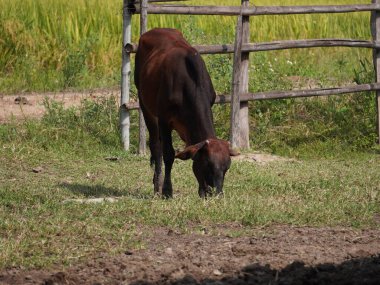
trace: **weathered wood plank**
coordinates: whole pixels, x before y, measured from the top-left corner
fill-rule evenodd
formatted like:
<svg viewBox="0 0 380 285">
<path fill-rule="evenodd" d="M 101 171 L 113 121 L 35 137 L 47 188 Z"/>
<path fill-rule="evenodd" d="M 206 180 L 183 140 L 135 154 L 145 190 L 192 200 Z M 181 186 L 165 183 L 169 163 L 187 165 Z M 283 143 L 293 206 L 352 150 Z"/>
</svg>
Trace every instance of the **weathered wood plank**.
<svg viewBox="0 0 380 285">
<path fill-rule="evenodd" d="M 309 39 L 307 40 L 289 40 L 281 41 L 265 42 L 256 44 L 250 43 L 243 46 L 243 50 L 255 52 L 262 51 L 276 50 L 285 49 L 304 48 L 327 47 L 347 47 L 368 48 L 372 48 L 378 44 L 372 41 L 361 40 L 349 39 Z"/>
<path fill-rule="evenodd" d="M 242 29 L 242 21 L 243 17 L 240 15 L 237 20 L 235 32 L 235 44 L 234 49 L 235 51 L 233 61 L 233 68 L 232 89 L 230 124 L 230 142 L 233 148 L 238 148 L 240 141 L 240 123 L 239 125 L 240 117 L 240 103 L 241 69 L 241 59 L 242 37 L 243 36 Z"/>
<path fill-rule="evenodd" d="M 253 6 L 242 8 L 239 6 L 208 6 L 162 5 L 150 5 L 148 9 L 148 14 L 172 14 L 195 15 L 215 15 L 236 16 L 241 15 L 245 16 L 270 15 L 311 14 L 320 13 L 342 13 L 357 12 L 376 11 L 380 11 L 380 4 L 374 4 L 346 5 L 330 5 L 308 6 Z M 136 3 L 136 12 L 141 13 L 141 5 Z"/>
<path fill-rule="evenodd" d="M 139 109 L 139 146 L 138 151 L 139 155 L 145 155 L 146 153 L 146 126 L 143 114 L 141 109 Z M 148 5 L 148 0 L 141 0 L 141 7 L 142 7 L 140 15 L 140 36 L 147 31 L 148 21 L 148 15 L 147 11 L 149 6 Z"/>
<path fill-rule="evenodd" d="M 240 100 L 243 101 L 268 100 L 273 99 L 283 99 L 296 98 L 309 97 L 322 96 L 341 95 L 350 93 L 354 93 L 368 91 L 380 91 L 380 83 L 373 83 L 371 84 L 364 84 L 351 86 L 331 88 L 313 89 L 300 90 L 286 91 L 272 91 L 266 92 L 248 93 L 240 95 Z M 215 103 L 218 104 L 231 103 L 231 95 L 217 95 Z M 124 105 L 123 107 L 129 110 L 138 109 L 139 107 L 138 102 L 134 102 Z"/>
<path fill-rule="evenodd" d="M 149 3 L 164 2 L 181 2 L 190 1 L 188 0 L 148 0 Z M 141 3 L 141 1 L 134 1 L 134 3 Z"/>
<path fill-rule="evenodd" d="M 129 78 L 131 70 L 130 59 L 130 55 L 124 51 L 124 47 L 131 42 L 131 21 L 132 15 L 129 11 L 128 6 L 131 2 L 128 0 L 124 0 L 123 4 L 123 34 L 122 38 L 123 44 L 122 54 L 121 83 L 121 98 L 120 100 L 121 106 L 128 104 L 130 99 L 130 85 Z M 124 150 L 129 150 L 130 144 L 130 117 L 129 110 L 121 107 L 119 120 L 121 132 L 121 138 L 123 145 Z"/>
<path fill-rule="evenodd" d="M 343 39 L 309 39 L 307 40 L 289 40 L 268 42 L 256 43 L 243 43 L 242 48 L 242 52 L 254 52 L 275 50 L 286 49 L 307 48 L 324 47 L 341 47 L 372 48 L 380 48 L 380 42 L 370 41 L 365 40 Z M 234 44 L 220 44 L 218 45 L 193 45 L 201 54 L 213 54 L 234 53 Z M 130 44 L 125 47 L 126 52 L 133 53 L 137 51 L 137 44 Z"/>
<path fill-rule="evenodd" d="M 377 12 L 372 12 L 371 19 L 371 31 L 373 39 L 376 43 L 379 43 L 380 39 L 380 14 L 377 10 Z M 373 59 L 374 67 L 376 75 L 376 82 L 379 83 L 380 81 L 380 51 L 379 47 L 375 47 L 373 50 Z M 378 90 L 377 89 L 375 98 L 376 102 L 377 116 L 376 120 L 378 139 L 378 144 L 380 144 L 380 91 Z M 380 0 L 372 0 L 372 3 L 376 4 L 380 4 Z"/>
<path fill-rule="evenodd" d="M 240 119 L 239 148 L 242 149 L 249 149 L 249 106 L 248 101 L 240 101 L 240 113 L 239 115 Z M 248 92 L 249 84 L 249 52 L 242 51 L 241 57 L 240 84 L 239 93 L 243 94 Z M 243 16 L 242 21 L 242 46 L 250 41 L 249 16 Z M 242 0 L 242 7 L 249 7 L 249 0 Z"/>
<path fill-rule="evenodd" d="M 312 89 L 304 90 L 282 91 L 263 92 L 253 93 L 248 93 L 241 96 L 241 100 L 259 100 L 280 99 L 284 99 L 304 97 L 324 96 L 345 94 L 350 93 L 354 93 L 366 91 L 373 91 L 380 90 L 380 83 L 374 83 L 370 84 L 365 84 L 352 86 L 333 88 Z"/>
<path fill-rule="evenodd" d="M 257 8 L 255 15 L 270 15 L 293 14 L 306 14 L 327 13 L 340 13 L 359 12 L 372 11 L 376 10 L 380 10 L 380 5 L 374 4 L 360 4 L 358 5 L 328 5 L 306 6 L 262 6 Z"/>
<path fill-rule="evenodd" d="M 141 35 L 147 31 L 148 19 L 148 0 L 141 0 L 141 6 L 140 21 L 140 35 Z"/>
</svg>

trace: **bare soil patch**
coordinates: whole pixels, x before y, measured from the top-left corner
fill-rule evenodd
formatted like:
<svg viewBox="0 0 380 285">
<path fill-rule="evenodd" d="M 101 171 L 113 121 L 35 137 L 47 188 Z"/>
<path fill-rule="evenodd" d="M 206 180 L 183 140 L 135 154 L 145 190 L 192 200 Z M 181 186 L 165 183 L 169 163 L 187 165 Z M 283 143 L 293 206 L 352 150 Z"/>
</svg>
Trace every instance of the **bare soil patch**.
<svg viewBox="0 0 380 285">
<path fill-rule="evenodd" d="M 3 123 L 13 119 L 20 120 L 30 118 L 41 118 L 45 111 L 43 103 L 46 97 L 63 103 L 64 107 L 79 106 L 83 100 L 95 100 L 100 97 L 120 96 L 120 91 L 117 89 L 108 89 L 106 90 L 97 90 L 81 92 L 61 92 L 37 93 L 33 93 L 10 95 L 4 95 L 0 94 L 0 123 Z"/>
<path fill-rule="evenodd" d="M 265 164 L 276 161 L 281 161 L 286 162 L 284 161 L 291 162 L 297 162 L 297 160 L 290 158 L 283 157 L 266 153 L 254 152 L 250 153 L 246 153 L 238 155 L 239 156 L 232 157 L 233 160 L 238 161 L 244 161 L 261 164 Z"/>
<path fill-rule="evenodd" d="M 346 228 L 317 228 L 284 226 L 282 225 L 253 229 L 252 234 L 241 237 L 232 237 L 226 234 L 226 229 L 231 232 L 239 230 L 239 226 L 223 225 L 208 230 L 214 234 L 207 234 L 207 228 L 201 233 L 183 233 L 163 228 L 142 229 L 138 235 L 145 246 L 143 250 L 132 250 L 126 249 L 124 253 L 117 256 L 102 255 L 77 265 L 62 269 L 23 270 L 18 268 L 11 268 L 0 272 L 0 284 L 219 284 L 379 284 L 380 276 L 380 230 L 369 229 L 357 230 Z"/>
</svg>

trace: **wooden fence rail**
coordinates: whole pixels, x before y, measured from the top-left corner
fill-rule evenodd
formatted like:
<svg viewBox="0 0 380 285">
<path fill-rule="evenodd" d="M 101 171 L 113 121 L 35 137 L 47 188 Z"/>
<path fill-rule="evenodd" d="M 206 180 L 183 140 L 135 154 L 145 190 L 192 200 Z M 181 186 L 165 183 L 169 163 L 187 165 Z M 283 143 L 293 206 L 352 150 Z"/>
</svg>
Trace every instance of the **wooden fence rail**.
<svg viewBox="0 0 380 285">
<path fill-rule="evenodd" d="M 188 0 L 148 0 L 148 3 L 163 2 L 181 2 L 190 1 Z M 132 0 L 133 4 L 138 4 L 142 3 L 142 0 L 140 1 L 133 1 Z"/>
<path fill-rule="evenodd" d="M 265 100 L 280 99 L 301 98 L 322 96 L 335 95 L 339 95 L 369 91 L 380 91 L 380 83 L 372 83 L 370 84 L 363 84 L 344 87 L 323 88 L 317 89 L 309 89 L 286 91 L 273 91 L 250 93 L 244 93 L 240 95 L 240 101 L 252 101 Z M 231 95 L 227 95 L 219 94 L 216 98 L 215 104 L 231 103 Z M 139 102 L 130 102 L 124 106 L 126 109 L 131 110 L 139 109 Z"/>
<path fill-rule="evenodd" d="M 372 4 L 355 5 L 305 6 L 249 6 L 249 0 L 241 0 L 242 6 L 195 6 L 173 5 L 160 5 L 148 4 L 148 2 L 163 2 L 163 0 L 142 0 L 137 2 L 132 0 L 124 0 L 124 29 L 126 21 L 130 26 L 130 18 L 133 13 L 141 13 L 141 31 L 145 31 L 147 14 L 175 14 L 198 15 L 223 15 L 238 16 L 235 34 L 235 44 L 199 45 L 194 46 L 201 54 L 213 54 L 234 53 L 234 60 L 232 84 L 232 95 L 218 95 L 215 103 L 231 103 L 231 126 L 230 139 L 233 147 L 249 148 L 248 101 L 306 97 L 335 95 L 368 91 L 376 91 L 377 113 L 377 121 L 378 135 L 380 131 L 380 74 L 376 71 L 380 70 L 380 0 L 372 0 Z M 367 48 L 373 49 L 373 56 L 376 75 L 376 82 L 371 84 L 364 84 L 344 87 L 286 91 L 276 91 L 252 93 L 248 93 L 248 73 L 249 53 L 253 52 L 286 49 L 305 48 L 313 48 L 315 47 L 344 47 Z M 249 16 L 268 15 L 332 13 L 367 12 L 372 11 L 371 24 L 372 40 L 338 39 L 334 38 L 328 39 L 289 40 L 257 43 L 250 43 L 249 36 Z M 130 110 L 139 109 L 139 102 L 129 102 L 129 92 L 127 99 L 123 98 L 123 94 L 127 93 L 125 84 L 129 84 L 129 80 L 125 78 L 126 73 L 130 58 L 130 54 L 136 52 L 138 46 L 130 42 L 130 37 L 123 32 L 123 52 L 121 122 L 126 121 L 123 119 Z M 142 120 L 142 115 L 140 115 L 140 134 L 139 153 L 145 153 L 145 138 Z M 125 140 L 125 134 L 129 133 L 129 114 L 128 116 L 128 124 L 121 124 L 123 128 L 128 127 L 128 131 L 122 131 L 122 139 Z M 171 0 L 175 1 L 186 1 L 184 0 Z M 124 141 L 125 150 L 127 145 Z"/>
<path fill-rule="evenodd" d="M 148 14 L 171 14 L 194 15 L 213 15 L 236 16 L 240 15 L 247 16 L 270 15 L 280 15 L 303 14 L 328 13 L 342 13 L 359 12 L 380 11 L 380 4 L 376 3 L 372 4 L 350 5 L 334 5 L 312 6 L 248 6 L 244 7 L 240 6 L 208 6 L 162 5 L 149 5 L 147 10 Z M 136 3 L 135 8 L 136 13 L 141 13 L 141 5 L 137 4 Z"/>
<path fill-rule="evenodd" d="M 322 47 L 341 47 L 372 48 L 380 48 L 380 43 L 373 41 L 360 40 L 346 39 L 337 39 L 320 39 L 298 40 L 289 40 L 268 42 L 254 43 L 243 43 L 241 50 L 243 52 L 253 52 L 266 51 L 286 49 L 309 48 Z M 204 54 L 217 54 L 234 53 L 234 44 L 216 44 L 214 45 L 193 45 L 194 48 L 198 50 L 199 53 Z M 138 46 L 135 44 L 129 44 L 125 46 L 125 51 L 131 53 L 136 53 Z"/>
</svg>

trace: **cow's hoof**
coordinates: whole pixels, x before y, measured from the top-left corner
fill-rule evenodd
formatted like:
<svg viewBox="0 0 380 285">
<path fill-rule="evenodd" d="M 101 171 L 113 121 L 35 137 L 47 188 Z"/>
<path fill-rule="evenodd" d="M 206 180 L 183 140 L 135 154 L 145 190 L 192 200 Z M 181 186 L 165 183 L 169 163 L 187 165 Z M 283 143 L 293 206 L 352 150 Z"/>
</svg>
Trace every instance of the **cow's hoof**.
<svg viewBox="0 0 380 285">
<path fill-rule="evenodd" d="M 173 197 L 173 195 L 168 193 L 163 193 L 162 195 L 162 199 L 166 200 L 174 198 Z"/>
</svg>

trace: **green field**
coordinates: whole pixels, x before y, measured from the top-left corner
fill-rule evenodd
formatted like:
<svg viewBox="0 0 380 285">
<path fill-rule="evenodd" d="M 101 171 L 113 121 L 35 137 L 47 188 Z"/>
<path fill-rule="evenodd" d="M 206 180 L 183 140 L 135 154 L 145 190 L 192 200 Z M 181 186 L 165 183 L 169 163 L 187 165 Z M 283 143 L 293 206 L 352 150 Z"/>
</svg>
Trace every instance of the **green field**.
<svg viewBox="0 0 380 285">
<path fill-rule="evenodd" d="M 47 99 L 45 103 L 47 112 L 41 120 L 12 121 L 0 126 L 0 269 L 14 266 L 39 267 L 74 264 L 102 253 L 119 253 L 127 249 L 144 248 L 144 240 L 138 234 L 154 226 L 165 227 L 185 232 L 200 232 L 204 227 L 211 228 L 235 223 L 240 230 L 225 234 L 234 235 L 255 234 L 255 228 L 276 224 L 286 224 L 302 226 L 338 226 L 362 228 L 379 228 L 375 216 L 380 214 L 380 149 L 376 142 L 376 116 L 374 94 L 368 93 L 335 97 L 254 102 L 250 103 L 251 151 L 264 151 L 292 159 L 264 164 L 235 160 L 225 179 L 225 198 L 200 200 L 197 195 L 197 185 L 189 162 L 176 161 L 173 170 L 174 200 L 165 201 L 153 196 L 152 175 L 148 157 L 137 157 L 137 112 L 131 112 L 131 152 L 122 151 L 118 122 L 118 98 L 85 101 L 77 108 L 64 109 L 62 105 Z M 122 1 L 78 0 L 0 0 L 0 93 L 8 94 L 16 92 L 75 90 L 116 87 L 120 80 Z M 340 48 L 281 51 L 251 54 L 249 88 L 253 91 L 334 86 L 347 84 L 372 82 L 374 77 L 370 50 Z M 251 41 L 333 37 L 370 39 L 369 13 L 354 14 L 272 17 L 251 17 Z M 180 29 L 191 43 L 233 43 L 234 17 L 150 16 L 149 27 L 174 27 Z M 220 93 L 229 93 L 232 68 L 232 55 L 204 56 L 216 90 Z M 219 137 L 229 139 L 229 105 L 213 107 L 216 130 Z M 282 4 L 323 4 L 366 3 L 371 1 L 270 1 L 271 5 Z M 67 199 L 111 197 L 120 199 L 116 203 L 79 204 Z M 237 4 L 241 1 L 190 1 L 194 3 L 214 3 Z M 136 15 L 134 22 L 134 42 L 138 34 Z M 107 157 L 118 157 L 117 161 L 106 160 Z M 176 139 L 176 149 L 183 145 Z M 258 6 L 266 1 L 254 1 Z"/>
<path fill-rule="evenodd" d="M 112 254 L 131 249 L 144 248 L 144 240 L 138 233 L 152 227 L 164 227 L 183 232 L 199 232 L 205 227 L 211 230 L 218 225 L 219 230 L 226 224 L 236 224 L 240 230 L 223 233 L 235 236 L 255 233 L 255 228 L 275 224 L 288 224 L 302 226 L 339 226 L 363 228 L 379 227 L 374 218 L 380 211 L 380 156 L 374 152 L 354 152 L 341 149 L 326 150 L 321 156 L 317 147 L 311 145 L 296 159 L 261 164 L 244 161 L 234 161 L 225 181 L 225 197 L 201 201 L 197 193 L 197 183 L 191 169 L 191 161 L 176 161 L 173 170 L 174 199 L 167 201 L 153 197 L 152 174 L 148 157 L 141 157 L 121 151 L 117 126 L 117 106 L 113 100 L 92 103 L 88 102 L 78 109 L 65 111 L 58 105 L 50 105 L 47 113 L 41 121 L 31 121 L 0 126 L 0 268 L 14 266 L 41 267 L 72 264 L 104 252 Z M 65 201 L 69 199 L 84 198 L 114 197 L 119 199 L 116 203 L 86 204 Z M 105 160 L 110 157 L 119 157 L 118 161 Z M 136 145 L 135 125 L 132 144 Z"/>
</svg>

